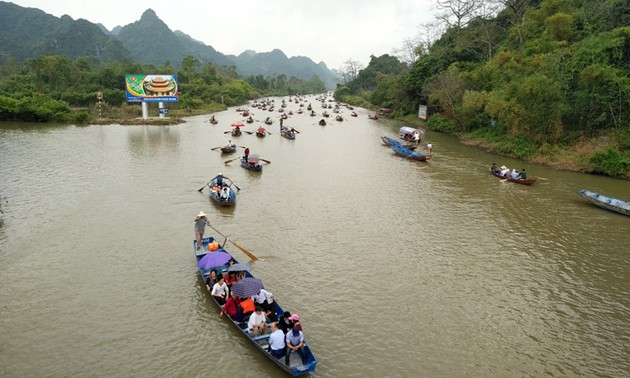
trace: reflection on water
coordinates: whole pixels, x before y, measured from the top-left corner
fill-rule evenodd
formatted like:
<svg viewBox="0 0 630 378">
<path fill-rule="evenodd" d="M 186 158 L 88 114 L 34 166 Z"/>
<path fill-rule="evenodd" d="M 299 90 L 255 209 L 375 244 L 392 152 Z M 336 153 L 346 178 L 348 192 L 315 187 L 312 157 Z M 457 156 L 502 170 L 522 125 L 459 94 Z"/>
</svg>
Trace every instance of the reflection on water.
<svg viewBox="0 0 630 378">
<path fill-rule="evenodd" d="M 434 160 L 422 163 L 399 158 L 380 142 L 380 135 L 396 136 L 400 123 L 389 120 L 370 121 L 363 109 L 355 119 L 342 107 L 343 122 L 330 121 L 324 128 L 316 124 L 319 118 L 296 114 L 285 122 L 301 131 L 293 142 L 279 136 L 277 123 L 267 129 L 273 133 L 262 140 L 246 133 L 234 140 L 270 161 L 259 174 L 245 170 L 236 162 L 225 165 L 223 161 L 237 157 L 209 150 L 227 142 L 231 123 L 243 119 L 233 108 L 218 114 L 219 124 L 210 126 L 206 116 L 192 117 L 180 126 L 63 126 L 0 124 L 0 195 L 8 200 L 0 230 L 0 296 L 2 302 L 0 364 L 4 376 L 109 376 L 154 375 L 200 376 L 210 370 L 219 375 L 233 374 L 233 366 L 245 366 L 242 376 L 283 376 L 282 372 L 261 356 L 218 314 L 197 274 L 192 249 L 194 215 L 201 209 L 208 213 L 213 226 L 258 257 L 253 270 L 286 309 L 301 314 L 307 340 L 320 362 L 314 376 L 600 376 L 625 376 L 630 369 L 628 361 L 630 292 L 629 219 L 587 204 L 574 193 L 585 188 L 628 199 L 628 182 L 547 169 L 463 146 L 448 136 L 427 132 L 434 147 Z M 216 207 L 200 188 L 220 171 L 241 187 L 235 208 Z M 486 172 L 491 162 L 512 167 L 525 167 L 530 175 L 544 177 L 531 187 L 502 182 Z M 253 110 L 255 120 L 276 115 Z M 248 260 L 239 250 L 230 249 L 238 260 Z M 383 359 L 383 351 L 397 350 Z M 245 125 L 246 132 L 259 125 Z M 287 110 L 298 110 L 295 102 Z"/>
</svg>

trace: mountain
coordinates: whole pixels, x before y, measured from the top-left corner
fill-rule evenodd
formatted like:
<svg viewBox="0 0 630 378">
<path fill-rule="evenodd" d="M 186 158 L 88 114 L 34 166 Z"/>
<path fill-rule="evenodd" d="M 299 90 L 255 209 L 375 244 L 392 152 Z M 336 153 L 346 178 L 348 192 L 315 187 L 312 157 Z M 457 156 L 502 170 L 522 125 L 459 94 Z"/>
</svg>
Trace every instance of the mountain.
<svg viewBox="0 0 630 378">
<path fill-rule="evenodd" d="M 103 32 L 100 27 L 83 19 L 75 20 L 66 15 L 58 18 L 35 8 L 24 8 L 11 3 L 0 1 L 0 63 L 4 62 L 9 57 L 14 57 L 19 61 L 42 55 L 62 55 L 73 59 L 82 56 L 94 56 L 103 60 L 112 59 L 119 60 L 125 58 L 128 54 L 122 44 L 114 37 Z"/>
<path fill-rule="evenodd" d="M 211 64 L 219 66 L 235 66 L 240 76 L 258 75 L 269 76 L 283 74 L 288 77 L 294 76 L 309 81 L 315 74 L 329 87 L 334 87 L 337 81 L 336 76 L 323 62 L 316 64 L 310 59 L 302 56 L 288 58 L 279 48 L 262 54 L 248 49 L 238 56 L 226 55 L 180 31 L 172 31 L 156 14 L 152 9 L 147 9 L 136 22 L 123 26 L 117 26 L 109 32 L 102 24 L 94 24 L 82 19 L 74 20 L 66 15 L 59 18 L 45 13 L 38 9 L 21 7 L 11 3 L 0 1 L 0 48 L 0 65 L 11 55 L 19 61 L 45 54 L 63 55 L 72 58 L 83 56 L 95 56 L 104 60 L 111 59 L 117 60 L 128 59 L 138 63 L 162 66 L 168 61 L 174 66 L 178 66 L 185 56 L 192 56 L 202 64 Z"/>
</svg>

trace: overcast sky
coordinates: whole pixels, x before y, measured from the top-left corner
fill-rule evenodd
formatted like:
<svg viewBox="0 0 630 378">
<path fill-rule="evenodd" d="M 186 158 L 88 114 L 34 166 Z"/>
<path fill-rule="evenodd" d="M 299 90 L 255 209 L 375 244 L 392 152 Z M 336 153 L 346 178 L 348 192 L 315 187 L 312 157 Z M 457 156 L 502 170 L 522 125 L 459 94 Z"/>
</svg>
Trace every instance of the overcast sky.
<svg viewBox="0 0 630 378">
<path fill-rule="evenodd" d="M 369 63 L 370 55 L 380 56 L 401 48 L 405 39 L 414 38 L 421 33 L 420 25 L 433 21 L 434 6 L 435 0 L 321 0 L 315 1 L 293 0 L 224 0 L 172 1 L 160 0 L 144 1 L 122 0 L 14 0 L 9 1 L 23 7 L 37 8 L 58 17 L 66 14 L 75 19 L 82 18 L 94 23 L 100 23 L 110 30 L 119 25 L 124 26 L 138 20 L 146 9 L 153 9 L 159 18 L 168 25 L 171 30 L 179 30 L 225 54 L 237 55 L 248 49 L 258 52 L 267 52 L 277 48 L 281 50 L 288 56 L 305 56 L 318 63 L 322 61 L 331 69 L 339 68 L 349 59 L 360 62 L 364 67 Z"/>
</svg>

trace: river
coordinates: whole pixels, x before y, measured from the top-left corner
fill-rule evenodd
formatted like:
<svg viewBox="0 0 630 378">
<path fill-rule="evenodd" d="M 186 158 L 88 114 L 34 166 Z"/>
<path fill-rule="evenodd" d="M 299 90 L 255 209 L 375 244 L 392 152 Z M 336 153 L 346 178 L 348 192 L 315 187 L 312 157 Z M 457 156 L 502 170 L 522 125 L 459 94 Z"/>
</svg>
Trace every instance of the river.
<svg viewBox="0 0 630 378">
<path fill-rule="evenodd" d="M 195 116 L 176 126 L 99 126 L 0 124 L 0 195 L 4 200 L 0 231 L 0 377 L 59 377 L 204 376 L 281 377 L 286 375 L 252 347 L 217 311 L 198 275 L 192 248 L 194 215 L 204 209 L 215 227 L 259 258 L 252 271 L 287 310 L 301 314 L 306 339 L 318 359 L 315 377 L 398 377 L 629 376 L 630 363 L 630 218 L 594 207 L 575 194 L 582 188 L 630 200 L 630 185 L 627 181 L 554 170 L 494 155 L 459 143 L 452 137 L 428 131 L 426 137 L 435 147 L 431 162 L 414 162 L 396 156 L 380 142 L 380 135 L 397 136 L 399 121 L 367 119 L 368 111 L 357 108 L 358 118 L 343 108 L 344 121 L 318 126 L 319 117 L 295 114 L 285 122 L 300 132 L 293 141 L 278 136 L 278 113 L 252 110 L 258 122 L 269 116 L 276 120 L 266 139 L 244 134 L 234 141 L 269 160 L 261 173 L 251 173 L 210 148 L 226 144 L 231 123 L 245 119 L 232 108 L 216 114 L 219 124 L 209 125 L 207 116 Z M 221 171 L 241 188 L 235 208 L 217 208 L 199 188 Z M 491 163 L 521 168 L 540 178 L 532 187 L 502 182 L 486 171 Z M 314 96 L 307 98 L 317 112 L 323 111 Z M 235 248 L 227 248 L 242 262 L 248 259 Z M 297 111 L 298 105 L 290 101 L 287 110 Z"/>
</svg>

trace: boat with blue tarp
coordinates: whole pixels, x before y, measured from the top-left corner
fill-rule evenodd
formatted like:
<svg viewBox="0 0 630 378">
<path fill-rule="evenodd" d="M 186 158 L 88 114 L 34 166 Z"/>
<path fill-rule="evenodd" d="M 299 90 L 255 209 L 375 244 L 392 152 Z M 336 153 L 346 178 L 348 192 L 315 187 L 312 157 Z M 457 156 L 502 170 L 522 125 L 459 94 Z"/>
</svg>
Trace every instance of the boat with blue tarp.
<svg viewBox="0 0 630 378">
<path fill-rule="evenodd" d="M 599 207 L 625 215 L 630 216 L 630 201 L 627 201 L 595 192 L 584 189 L 577 192 L 577 194 L 591 203 Z"/>
<path fill-rule="evenodd" d="M 407 159 L 418 161 L 425 161 L 429 158 L 426 155 L 416 152 L 404 147 L 402 144 L 391 144 L 389 147 L 394 151 L 396 155 L 401 156 Z"/>
<path fill-rule="evenodd" d="M 317 361 L 305 339 L 304 344 L 302 348 L 305 355 L 305 364 L 297 353 L 291 353 L 289 357 L 289 362 L 287 365 L 284 357 L 276 358 L 271 354 L 269 344 L 269 333 L 259 336 L 254 336 L 247 331 L 247 323 L 249 315 L 245 315 L 242 321 L 237 321 L 226 315 L 225 317 L 234 324 L 237 330 L 259 350 L 264 355 L 284 371 L 294 376 L 298 376 L 311 373 L 316 369 Z M 203 239 L 201 248 L 197 249 L 197 240 L 194 241 L 193 250 L 202 282 L 205 282 L 207 277 L 213 269 L 220 272 L 226 272 L 228 268 L 228 260 L 222 260 L 218 259 L 217 262 L 224 265 L 213 266 L 203 263 L 202 259 L 209 260 L 210 255 L 217 252 L 225 253 L 229 255 L 236 265 L 239 262 L 228 252 L 224 248 L 228 240 L 227 237 L 222 244 L 212 237 L 208 237 Z M 275 309 L 273 312 L 278 319 L 283 315 L 284 311 L 276 299 L 275 294 L 273 304 Z M 245 277 L 254 278 L 249 271 L 245 271 Z M 212 297 L 217 306 L 221 307 L 219 303 Z M 235 243 L 230 241 L 233 244 L 238 247 Z M 269 326 L 269 319 L 267 322 Z"/>
</svg>

